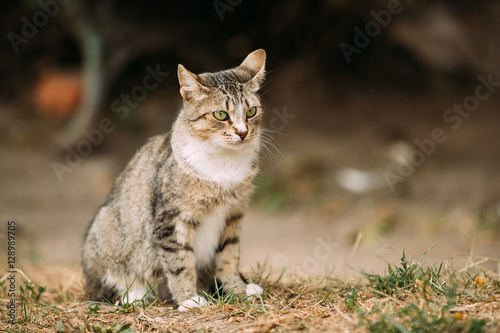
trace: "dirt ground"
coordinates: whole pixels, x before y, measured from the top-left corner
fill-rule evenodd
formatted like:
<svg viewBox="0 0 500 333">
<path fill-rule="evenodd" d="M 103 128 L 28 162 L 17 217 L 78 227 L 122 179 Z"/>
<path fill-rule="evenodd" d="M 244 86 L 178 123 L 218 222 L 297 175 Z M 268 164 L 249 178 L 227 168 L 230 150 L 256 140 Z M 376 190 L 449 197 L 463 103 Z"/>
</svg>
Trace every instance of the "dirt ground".
<svg viewBox="0 0 500 333">
<path fill-rule="evenodd" d="M 338 276 L 356 276 L 358 270 L 381 273 L 388 261 L 397 262 L 402 250 L 415 259 L 432 247 L 424 260 L 430 264 L 437 260 L 446 260 L 450 267 L 462 268 L 471 249 L 476 258 L 494 258 L 483 267 L 500 272 L 500 188 L 498 131 L 500 92 L 481 102 L 477 110 L 454 131 L 443 119 L 444 111 L 474 92 L 474 85 L 462 93 L 454 92 L 414 95 L 389 90 L 385 88 L 367 90 L 337 86 L 325 86 L 315 82 L 304 85 L 310 78 L 307 73 L 300 76 L 292 75 L 294 67 L 302 64 L 292 64 L 270 75 L 272 81 L 265 87 L 263 99 L 267 109 L 266 126 L 280 133 L 273 133 L 276 149 L 269 147 L 271 152 L 263 151 L 262 172 L 254 201 L 244 221 L 241 262 L 242 270 L 247 271 L 266 261 L 276 272 L 286 267 L 288 272 L 318 274 L 334 269 Z M 80 248 L 86 227 L 107 194 L 112 181 L 145 138 L 168 128 L 176 113 L 163 111 L 177 108 L 180 98 L 167 89 L 153 95 L 140 105 L 139 116 L 140 130 L 135 132 L 124 126 L 104 137 L 104 143 L 59 182 L 51 166 L 54 161 L 64 163 L 64 154 L 54 155 L 38 142 L 44 131 L 38 128 L 46 123 L 38 116 L 26 118 L 26 112 L 17 114 L 14 105 L 3 105 L 0 121 L 2 134 L 0 166 L 0 214 L 2 218 L 1 234 L 5 235 L 7 217 L 17 221 L 18 267 L 43 266 L 78 268 Z M 398 165 L 391 156 L 399 149 L 407 150 L 415 141 L 430 138 L 434 128 L 442 128 L 447 138 L 446 142 L 437 144 L 433 153 L 392 191 L 382 175 L 387 171 L 397 172 Z M 339 171 L 346 168 L 369 171 L 378 176 L 378 185 L 366 193 L 353 193 L 339 185 Z M 277 113 L 285 111 L 291 116 L 284 121 Z M 2 260 L 0 266 L 4 272 L 6 260 Z"/>
</svg>

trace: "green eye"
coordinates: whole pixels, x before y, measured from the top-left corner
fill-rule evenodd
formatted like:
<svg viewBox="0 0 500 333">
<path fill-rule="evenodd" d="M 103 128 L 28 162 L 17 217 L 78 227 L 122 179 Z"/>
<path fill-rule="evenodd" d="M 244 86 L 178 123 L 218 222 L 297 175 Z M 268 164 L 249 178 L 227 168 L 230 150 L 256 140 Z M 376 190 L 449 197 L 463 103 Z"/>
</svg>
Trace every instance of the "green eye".
<svg viewBox="0 0 500 333">
<path fill-rule="evenodd" d="M 215 111 L 213 114 L 215 119 L 219 120 L 220 121 L 224 121 L 229 119 L 229 116 L 227 112 L 223 111 Z"/>
<path fill-rule="evenodd" d="M 253 108 L 248 109 L 246 113 L 246 117 L 249 118 L 253 117 L 256 113 L 257 110 L 256 107 L 251 107 Z"/>
</svg>

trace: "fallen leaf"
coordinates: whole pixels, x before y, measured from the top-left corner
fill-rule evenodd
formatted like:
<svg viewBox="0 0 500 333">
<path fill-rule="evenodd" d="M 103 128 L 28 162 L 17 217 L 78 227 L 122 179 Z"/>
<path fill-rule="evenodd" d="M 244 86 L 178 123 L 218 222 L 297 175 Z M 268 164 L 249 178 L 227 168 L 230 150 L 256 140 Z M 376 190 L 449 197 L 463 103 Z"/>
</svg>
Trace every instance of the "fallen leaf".
<svg viewBox="0 0 500 333">
<path fill-rule="evenodd" d="M 425 296 L 431 296 L 430 291 L 429 293 L 428 287 L 424 282 L 418 279 L 416 279 L 415 281 L 416 285 L 420 288 L 421 292 L 422 290 L 425 294 Z"/>
</svg>

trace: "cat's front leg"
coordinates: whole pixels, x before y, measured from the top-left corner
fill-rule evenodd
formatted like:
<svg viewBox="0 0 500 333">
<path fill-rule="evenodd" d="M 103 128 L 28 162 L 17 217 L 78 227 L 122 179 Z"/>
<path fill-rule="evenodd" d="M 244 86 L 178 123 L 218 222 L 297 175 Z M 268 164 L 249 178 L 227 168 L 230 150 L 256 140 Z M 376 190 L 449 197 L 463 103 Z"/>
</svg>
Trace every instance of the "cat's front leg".
<svg viewBox="0 0 500 333">
<path fill-rule="evenodd" d="M 222 234 L 219 245 L 216 251 L 216 277 L 224 284 L 226 293 L 231 290 L 238 295 L 243 296 L 258 295 L 262 294 L 263 290 L 260 286 L 252 283 L 247 284 L 243 279 L 239 272 L 240 250 L 240 240 L 239 236 L 241 227 L 242 214 L 237 214 L 226 219 L 226 225 Z"/>
<path fill-rule="evenodd" d="M 174 300 L 179 306 L 179 311 L 185 311 L 191 308 L 202 306 L 207 304 L 206 299 L 197 294 L 197 277 L 196 273 L 194 251 L 193 252 L 194 227 L 190 221 L 177 221 L 168 225 L 161 224 L 155 228 L 154 234 L 163 269 L 168 281 L 168 286 Z"/>
</svg>

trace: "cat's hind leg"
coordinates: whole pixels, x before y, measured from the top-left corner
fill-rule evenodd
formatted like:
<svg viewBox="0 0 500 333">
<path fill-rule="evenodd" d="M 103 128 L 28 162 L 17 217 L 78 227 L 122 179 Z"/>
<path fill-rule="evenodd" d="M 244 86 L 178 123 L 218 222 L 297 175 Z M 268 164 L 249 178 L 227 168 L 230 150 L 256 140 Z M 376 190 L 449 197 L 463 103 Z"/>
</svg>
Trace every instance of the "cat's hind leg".
<svg viewBox="0 0 500 333">
<path fill-rule="evenodd" d="M 122 304 L 132 303 L 136 301 L 140 301 L 143 300 L 147 301 L 151 300 L 153 294 L 148 286 L 141 282 L 133 279 L 128 279 L 126 280 L 122 277 L 118 277 L 116 273 L 108 271 L 105 277 L 104 281 L 104 285 L 107 290 L 112 289 L 115 295 L 114 299 L 119 298 Z"/>
</svg>

